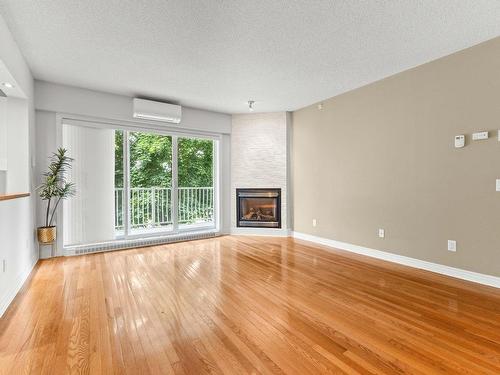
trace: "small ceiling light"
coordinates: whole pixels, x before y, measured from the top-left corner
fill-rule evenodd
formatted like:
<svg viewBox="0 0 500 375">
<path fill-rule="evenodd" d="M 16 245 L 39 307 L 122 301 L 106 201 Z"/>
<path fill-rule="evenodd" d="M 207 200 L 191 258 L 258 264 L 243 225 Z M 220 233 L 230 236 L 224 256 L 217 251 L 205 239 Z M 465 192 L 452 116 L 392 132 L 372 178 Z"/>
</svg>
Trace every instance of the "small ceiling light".
<svg viewBox="0 0 500 375">
<path fill-rule="evenodd" d="M 253 106 L 255 102 L 256 101 L 250 100 L 248 102 L 249 111 L 253 111 L 254 110 Z"/>
<path fill-rule="evenodd" d="M 14 85 L 8 82 L 3 82 L 2 85 L 7 88 L 13 88 L 14 86 Z"/>
</svg>

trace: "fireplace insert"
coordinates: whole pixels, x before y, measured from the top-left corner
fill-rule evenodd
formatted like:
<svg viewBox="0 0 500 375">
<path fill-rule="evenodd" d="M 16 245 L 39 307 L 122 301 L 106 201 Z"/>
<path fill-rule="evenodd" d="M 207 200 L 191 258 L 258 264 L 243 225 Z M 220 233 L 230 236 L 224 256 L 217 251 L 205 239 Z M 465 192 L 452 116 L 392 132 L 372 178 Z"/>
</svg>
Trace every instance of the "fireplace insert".
<svg viewBox="0 0 500 375">
<path fill-rule="evenodd" d="M 281 189 L 247 188 L 237 188 L 236 193 L 237 223 L 237 227 L 248 227 L 271 228 L 281 228 Z"/>
</svg>

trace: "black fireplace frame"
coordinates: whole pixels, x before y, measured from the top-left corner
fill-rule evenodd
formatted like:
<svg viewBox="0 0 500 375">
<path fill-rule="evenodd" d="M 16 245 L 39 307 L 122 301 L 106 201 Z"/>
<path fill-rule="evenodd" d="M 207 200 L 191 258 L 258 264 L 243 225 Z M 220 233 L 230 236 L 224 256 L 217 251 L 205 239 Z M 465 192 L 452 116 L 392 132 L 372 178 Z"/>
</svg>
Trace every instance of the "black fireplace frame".
<svg viewBox="0 0 500 375">
<path fill-rule="evenodd" d="M 237 227 L 242 228 L 258 228 L 277 229 L 281 229 L 281 188 L 236 188 L 236 223 Z M 266 192 L 278 194 L 276 198 L 277 202 L 277 221 L 246 221 L 246 225 L 242 225 L 240 218 L 241 216 L 240 193 L 246 193 L 262 193 Z M 276 225 L 269 225 L 269 223 L 277 223 L 277 227 Z M 264 198 L 267 196 L 262 196 L 260 197 Z M 241 197 L 244 198 L 249 198 L 247 197 Z"/>
</svg>

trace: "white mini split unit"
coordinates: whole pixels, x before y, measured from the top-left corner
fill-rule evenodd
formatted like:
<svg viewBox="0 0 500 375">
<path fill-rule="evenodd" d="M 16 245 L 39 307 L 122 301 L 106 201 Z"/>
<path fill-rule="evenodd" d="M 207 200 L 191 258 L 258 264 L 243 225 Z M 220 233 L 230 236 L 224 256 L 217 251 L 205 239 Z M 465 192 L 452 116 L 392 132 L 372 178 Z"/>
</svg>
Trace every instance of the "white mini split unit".
<svg viewBox="0 0 500 375">
<path fill-rule="evenodd" d="M 133 117 L 141 119 L 179 124 L 181 120 L 182 110 L 182 106 L 165 103 L 141 99 L 135 98 L 133 100 Z"/>
</svg>

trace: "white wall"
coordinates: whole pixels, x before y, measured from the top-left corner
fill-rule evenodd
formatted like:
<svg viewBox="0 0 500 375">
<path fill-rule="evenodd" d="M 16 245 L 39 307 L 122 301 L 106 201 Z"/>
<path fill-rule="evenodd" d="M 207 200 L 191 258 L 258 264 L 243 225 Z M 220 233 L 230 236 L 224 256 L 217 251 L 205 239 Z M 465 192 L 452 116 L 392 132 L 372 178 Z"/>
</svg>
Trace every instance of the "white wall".
<svg viewBox="0 0 500 375">
<path fill-rule="evenodd" d="M 289 204 L 289 139 L 291 129 L 289 113 L 283 112 L 273 113 L 232 115 L 231 149 L 231 232 L 236 233 L 264 234 L 287 235 L 290 228 L 290 217 L 288 212 Z M 258 228 L 236 228 L 236 188 L 281 188 L 281 206 L 282 230 Z"/>
<path fill-rule="evenodd" d="M 222 138 L 219 151 L 220 153 L 219 157 L 221 158 L 220 162 L 221 172 L 220 184 L 219 189 L 222 200 L 220 203 L 220 208 L 221 212 L 220 217 L 220 232 L 224 234 L 229 234 L 231 230 L 231 136 L 226 134 L 222 136 Z"/>
<path fill-rule="evenodd" d="M 11 193 L 26 192 L 30 191 L 30 154 L 29 150 L 30 146 L 29 137 L 29 111 L 26 99 L 14 98 L 7 98 L 6 114 L 7 157 L 7 177 L 6 192 Z"/>
<path fill-rule="evenodd" d="M 35 240 L 34 221 L 34 201 L 37 197 L 30 197 L 5 201 L 0 201 L 0 261 L 5 260 L 6 268 L 5 273 L 0 267 L 0 316 L 4 312 L 26 279 L 38 258 L 38 253 Z M 26 188 L 33 192 L 31 163 L 29 162 L 34 149 L 33 137 L 34 131 L 33 77 L 2 17 L 0 15 L 0 59 L 15 79 L 15 84 L 21 88 L 26 97 L 27 109 L 27 115 L 19 125 L 24 128 L 19 135 L 21 142 L 26 142 L 30 147 L 23 148 L 21 158 L 29 163 L 24 162 L 19 167 L 19 173 L 27 176 L 28 184 Z"/>
<path fill-rule="evenodd" d="M 36 174 L 38 182 L 47 165 L 47 158 L 62 144 L 62 136 L 60 126 L 56 123 L 62 118 L 86 119 L 94 121 L 125 123 L 129 126 L 136 126 L 144 128 L 200 133 L 205 134 L 217 134 L 221 136 L 219 148 L 220 170 L 220 189 L 221 193 L 220 212 L 220 233 L 230 233 L 230 147 L 231 115 L 183 107 L 181 123 L 167 125 L 152 121 L 139 120 L 132 117 L 132 98 L 124 96 L 39 81 L 35 81 L 36 130 L 37 146 L 36 158 L 37 162 Z M 43 223 L 44 211 L 44 205 L 39 202 L 37 212 L 37 224 Z M 45 246 L 41 251 L 41 258 L 49 257 L 50 248 Z M 59 237 L 57 254 L 62 255 L 63 242 Z"/>
<path fill-rule="evenodd" d="M 227 134 L 231 133 L 231 115 L 185 107 L 182 108 L 182 120 L 180 124 L 160 124 L 156 122 L 132 118 L 132 98 L 124 96 L 40 81 L 35 81 L 35 101 L 36 109 L 39 110 L 87 116 L 103 119 L 130 121 L 141 125 L 148 124 L 152 128 L 173 128 L 177 130 Z"/>
<path fill-rule="evenodd" d="M 35 136 L 37 143 L 35 153 L 36 166 L 35 171 L 35 185 L 39 185 L 42 180 L 42 175 L 47 169 L 50 155 L 55 152 L 58 146 L 58 141 L 56 137 L 56 113 L 52 112 L 38 111 L 37 109 L 35 120 L 36 118 Z M 35 224 L 38 226 L 43 226 L 45 222 L 46 203 L 38 199 L 36 200 L 36 209 Z M 40 248 L 40 258 L 48 258 L 51 253 L 51 246 L 42 246 Z M 56 223 L 57 221 L 57 213 L 56 215 Z"/>
<path fill-rule="evenodd" d="M 0 14 L 0 60 L 2 60 L 4 66 L 8 69 L 9 75 L 13 77 L 14 81 L 12 83 L 19 89 L 23 96 L 32 100 L 33 98 L 33 78 L 29 68 L 25 61 L 23 56 L 7 26 L 2 16 Z"/>
<path fill-rule="evenodd" d="M 38 253 L 35 249 L 34 241 L 31 197 L 27 197 L 18 199 L 3 201 L 0 202 L 0 258 L 6 262 L 6 271 L 2 273 L 1 262 L 0 265 L 0 316 L 2 315 L 29 275 L 34 265 L 38 259 Z"/>
<path fill-rule="evenodd" d="M 6 114 L 7 108 L 7 98 L 3 97 L 0 97 L 0 170 L 6 170 L 7 158 L 7 121 L 6 123 L 7 118 Z"/>
<path fill-rule="evenodd" d="M 0 100 L 0 169 L 2 180 L 0 183 L 0 193 L 6 193 L 10 194 L 30 191 L 29 140 L 29 113 L 28 102 L 25 98 L 7 97 L 2 97 Z"/>
<path fill-rule="evenodd" d="M 5 194 L 7 186 L 6 182 L 7 172 L 7 131 L 6 112 L 7 98 L 0 97 L 0 194 Z"/>
</svg>

